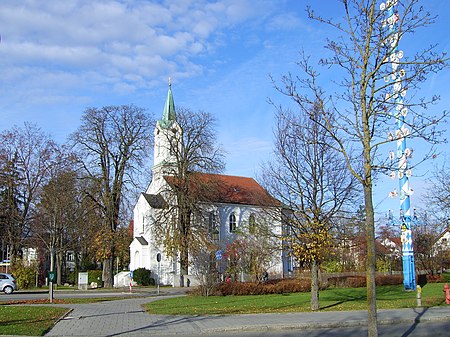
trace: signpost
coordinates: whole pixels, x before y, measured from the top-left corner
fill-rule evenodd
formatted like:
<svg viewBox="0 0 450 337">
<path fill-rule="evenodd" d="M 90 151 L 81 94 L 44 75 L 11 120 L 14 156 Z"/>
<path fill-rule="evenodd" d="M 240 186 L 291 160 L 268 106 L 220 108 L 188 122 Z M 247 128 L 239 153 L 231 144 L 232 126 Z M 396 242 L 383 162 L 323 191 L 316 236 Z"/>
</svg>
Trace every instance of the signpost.
<svg viewBox="0 0 450 337">
<path fill-rule="evenodd" d="M 49 285 L 49 302 L 52 303 L 53 303 L 53 282 L 57 281 L 56 280 L 56 273 L 53 271 L 49 271 L 48 275 Z"/>
<path fill-rule="evenodd" d="M 161 257 L 161 253 L 157 253 L 156 258 L 156 259 L 158 263 L 158 268 L 157 281 L 156 279 L 157 285 L 157 293 L 159 296 L 160 292 L 160 267 Z"/>
<path fill-rule="evenodd" d="M 131 269 L 130 274 L 130 282 L 129 287 L 130 293 L 132 292 L 132 288 L 133 276 L 133 272 Z"/>
<path fill-rule="evenodd" d="M 220 250 L 219 249 L 216 253 L 216 260 L 220 261 L 221 259 L 222 261 L 222 251 Z"/>
</svg>

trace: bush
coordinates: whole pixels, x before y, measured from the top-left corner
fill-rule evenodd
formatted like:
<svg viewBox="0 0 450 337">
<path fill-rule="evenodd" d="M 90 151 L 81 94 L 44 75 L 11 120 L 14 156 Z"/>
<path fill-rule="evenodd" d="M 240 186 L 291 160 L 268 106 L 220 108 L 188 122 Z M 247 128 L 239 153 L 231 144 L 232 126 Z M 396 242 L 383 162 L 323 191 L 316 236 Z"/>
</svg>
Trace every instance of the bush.
<svg viewBox="0 0 450 337">
<path fill-rule="evenodd" d="M 145 286 L 153 286 L 156 284 L 154 279 L 151 276 L 151 271 L 144 268 L 139 268 L 133 271 L 133 281 L 135 281 L 138 285 Z"/>
<path fill-rule="evenodd" d="M 328 278 L 328 286 L 336 288 L 349 288 L 366 287 L 366 276 L 350 275 L 346 276 L 337 276 Z M 403 275 L 377 275 L 375 281 L 377 286 L 392 285 L 398 285 L 403 283 Z"/>
<path fill-rule="evenodd" d="M 72 285 L 75 285 L 77 283 L 78 279 L 78 273 L 74 271 L 71 271 L 66 275 L 64 279 L 64 283 L 68 283 Z"/>
<path fill-rule="evenodd" d="M 427 273 L 426 278 L 427 283 L 443 283 L 445 278 L 444 277 L 442 274 L 436 274 L 432 275 L 428 274 Z"/>
<path fill-rule="evenodd" d="M 26 289 L 30 288 L 34 286 L 36 282 L 36 278 L 37 268 L 34 264 L 26 266 L 21 260 L 17 260 L 14 264 L 12 273 L 16 279 L 17 285 L 19 289 Z"/>
<path fill-rule="evenodd" d="M 258 282 L 221 282 L 216 288 L 213 295 L 225 296 L 234 295 L 254 295 L 277 294 L 300 292 L 309 292 L 311 289 L 311 279 L 275 279 L 269 281 L 260 283 Z"/>
<path fill-rule="evenodd" d="M 403 275 L 380 275 L 376 276 L 376 284 L 377 286 L 394 285 L 398 285 L 403 283 Z"/>
<path fill-rule="evenodd" d="M 94 282 L 95 284 L 96 282 L 99 287 L 102 286 L 102 270 L 88 270 L 88 285 Z"/>
</svg>

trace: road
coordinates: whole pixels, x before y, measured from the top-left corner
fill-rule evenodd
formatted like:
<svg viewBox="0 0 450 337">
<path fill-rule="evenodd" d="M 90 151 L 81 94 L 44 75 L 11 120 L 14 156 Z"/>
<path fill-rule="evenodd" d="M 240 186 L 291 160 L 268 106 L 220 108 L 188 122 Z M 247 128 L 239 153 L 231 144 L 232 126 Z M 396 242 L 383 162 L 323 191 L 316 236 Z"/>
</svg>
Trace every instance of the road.
<svg viewBox="0 0 450 337">
<path fill-rule="evenodd" d="M 264 331 L 244 332 L 246 331 L 234 332 L 227 331 L 223 333 L 205 334 L 200 335 L 203 337 L 343 337 L 356 337 L 367 336 L 367 328 L 363 327 L 350 327 L 346 328 L 334 328 L 312 329 L 302 329 Z M 413 337 L 448 336 L 449 322 L 426 322 L 411 324 L 379 325 L 379 337 Z M 198 334 L 192 335 L 177 334 L 177 337 L 198 337 Z M 166 337 L 170 335 L 152 335 L 152 337 Z"/>
</svg>

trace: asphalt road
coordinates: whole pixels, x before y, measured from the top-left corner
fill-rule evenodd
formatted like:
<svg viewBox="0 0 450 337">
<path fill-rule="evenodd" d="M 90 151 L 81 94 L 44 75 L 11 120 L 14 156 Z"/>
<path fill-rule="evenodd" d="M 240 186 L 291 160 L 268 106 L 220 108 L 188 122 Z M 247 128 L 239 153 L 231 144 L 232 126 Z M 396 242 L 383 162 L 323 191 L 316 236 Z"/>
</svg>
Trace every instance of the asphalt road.
<svg viewBox="0 0 450 337">
<path fill-rule="evenodd" d="M 213 334 L 201 334 L 202 337 L 343 337 L 356 337 L 367 336 L 367 327 L 358 327 L 337 328 L 305 329 L 293 329 L 285 330 L 263 331 L 265 332 L 258 331 L 220 332 L 216 332 Z M 449 322 L 423 322 L 414 324 L 404 324 L 378 325 L 379 337 L 412 337 L 449 336 Z M 194 334 L 176 334 L 177 337 L 198 337 L 198 333 Z M 152 334 L 152 337 L 168 337 L 168 334 L 158 335 Z"/>
</svg>

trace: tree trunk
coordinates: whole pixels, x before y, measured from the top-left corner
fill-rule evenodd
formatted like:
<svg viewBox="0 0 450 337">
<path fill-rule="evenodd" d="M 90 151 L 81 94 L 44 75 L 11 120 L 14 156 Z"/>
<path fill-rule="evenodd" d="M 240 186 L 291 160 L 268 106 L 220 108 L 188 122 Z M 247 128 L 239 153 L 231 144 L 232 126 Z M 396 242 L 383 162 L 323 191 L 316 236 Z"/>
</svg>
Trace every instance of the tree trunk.
<svg viewBox="0 0 450 337">
<path fill-rule="evenodd" d="M 311 309 L 312 311 L 316 311 L 320 309 L 319 300 L 319 266 L 318 262 L 314 260 L 311 264 Z"/>
<path fill-rule="evenodd" d="M 63 259 L 63 255 L 61 251 L 58 251 L 57 255 L 56 253 L 56 270 L 57 274 L 56 283 L 57 285 L 61 285 L 62 281 L 62 271 Z"/>
<path fill-rule="evenodd" d="M 378 336 L 376 299 L 376 285 L 375 281 L 376 271 L 376 262 L 375 239 L 374 217 L 374 213 L 372 195 L 372 185 L 368 186 L 364 186 L 364 190 L 366 219 L 366 228 L 367 250 L 366 273 L 367 292 L 368 314 L 368 337 L 374 337 Z"/>
<path fill-rule="evenodd" d="M 104 283 L 104 285 L 102 286 L 109 288 L 113 287 L 113 262 L 112 257 L 105 259 L 103 262 L 102 279 Z"/>
<path fill-rule="evenodd" d="M 182 247 L 182 251 L 180 253 L 180 287 L 184 287 L 185 285 L 184 281 L 185 275 L 188 275 L 188 250 L 184 247 Z"/>
</svg>

